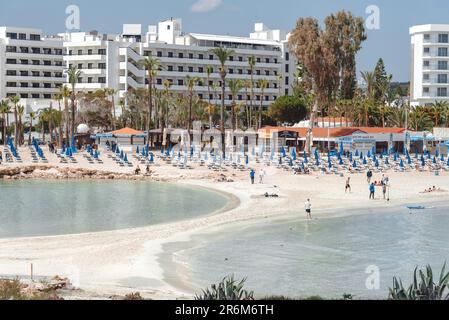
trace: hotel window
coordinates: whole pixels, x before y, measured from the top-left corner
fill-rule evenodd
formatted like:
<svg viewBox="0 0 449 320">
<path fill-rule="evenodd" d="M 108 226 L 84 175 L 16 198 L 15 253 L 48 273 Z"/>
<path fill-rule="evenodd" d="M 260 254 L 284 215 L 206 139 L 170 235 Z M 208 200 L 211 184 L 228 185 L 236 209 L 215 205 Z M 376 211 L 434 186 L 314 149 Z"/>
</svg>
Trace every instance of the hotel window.
<svg viewBox="0 0 449 320">
<path fill-rule="evenodd" d="M 59 72 L 55 72 L 54 77 L 58 78 L 62 78 L 63 77 L 63 73 Z"/>
<path fill-rule="evenodd" d="M 46 77 L 51 77 L 51 72 L 43 72 L 43 76 Z"/>
<path fill-rule="evenodd" d="M 438 70 L 448 70 L 448 62 L 446 61 L 438 61 Z"/>
<path fill-rule="evenodd" d="M 201 100 L 203 100 L 203 94 L 198 94 L 198 98 Z"/>
<path fill-rule="evenodd" d="M 44 99 L 51 99 L 51 94 L 44 94 L 43 97 L 44 95 Z"/>
<path fill-rule="evenodd" d="M 39 48 L 31 48 L 33 54 L 40 54 L 41 53 L 41 49 Z"/>
<path fill-rule="evenodd" d="M 423 78 L 424 81 L 428 81 L 430 79 L 430 75 L 429 74 L 425 74 L 424 73 Z"/>
<path fill-rule="evenodd" d="M 22 40 L 26 40 L 27 36 L 26 38 L 26 34 L 20 33 L 19 34 L 19 39 Z"/>
<path fill-rule="evenodd" d="M 160 78 L 156 80 L 156 84 L 158 85 L 162 85 L 162 78 L 161 80 Z"/>
<path fill-rule="evenodd" d="M 198 67 L 198 71 L 199 73 L 203 73 L 204 72 L 204 68 L 202 67 Z"/>
<path fill-rule="evenodd" d="M 63 55 L 63 50 L 61 49 L 54 49 L 55 55 Z"/>
<path fill-rule="evenodd" d="M 167 66 L 167 71 L 169 71 L 169 72 L 173 71 L 173 66 Z"/>
<path fill-rule="evenodd" d="M 93 69 L 93 63 L 88 63 L 88 69 Z"/>
<path fill-rule="evenodd" d="M 438 56 L 443 57 L 447 57 L 448 55 L 448 48 L 438 48 Z"/>
<path fill-rule="evenodd" d="M 265 61 L 267 64 L 270 63 L 270 59 L 268 58 L 266 58 Z"/>
<path fill-rule="evenodd" d="M 20 47 L 20 52 L 23 53 L 29 53 L 29 48 L 27 47 Z"/>
<path fill-rule="evenodd" d="M 20 62 L 20 64 L 24 65 L 28 65 L 29 63 L 29 61 L 25 59 L 21 59 Z"/>
<path fill-rule="evenodd" d="M 106 63 L 99 63 L 98 66 L 99 69 L 106 69 Z"/>
<path fill-rule="evenodd" d="M 43 48 L 43 53 L 46 54 L 51 55 L 52 54 L 52 50 L 49 48 Z"/>
<path fill-rule="evenodd" d="M 213 55 L 209 55 L 209 60 L 214 60 L 214 56 Z"/>
<path fill-rule="evenodd" d="M 276 64 L 278 63 L 278 59 L 276 57 L 274 60 L 275 65 Z"/>
<path fill-rule="evenodd" d="M 269 76 L 270 75 L 270 71 L 268 70 L 266 70 L 265 73 L 266 76 Z"/>
<path fill-rule="evenodd" d="M 243 74 L 243 69 L 239 69 L 238 72 L 238 74 L 241 74 L 239 75 Z"/>
<path fill-rule="evenodd" d="M 99 83 L 104 84 L 106 83 L 106 78 L 104 77 L 99 77 L 98 80 Z"/>
<path fill-rule="evenodd" d="M 260 57 L 257 58 L 257 63 L 260 63 L 261 61 Z"/>
<path fill-rule="evenodd" d="M 194 58 L 193 53 L 189 53 L 189 59 L 193 59 Z"/>
<path fill-rule="evenodd" d="M 424 34 L 424 40 L 426 41 L 430 41 L 430 34 Z"/>
<path fill-rule="evenodd" d="M 32 83 L 32 87 L 35 88 L 39 88 L 40 86 L 40 84 L 38 83 Z"/>
<path fill-rule="evenodd" d="M 183 86 L 184 85 L 184 81 L 182 80 L 178 80 L 178 84 L 179 86 Z"/>
<path fill-rule="evenodd" d="M 35 65 L 40 65 L 40 61 L 38 60 L 32 60 L 32 64 Z"/>
<path fill-rule="evenodd" d="M 439 34 L 438 37 L 438 42 L 441 43 L 449 43 L 449 35 L 447 34 Z"/>
<path fill-rule="evenodd" d="M 17 52 L 17 48 L 14 46 L 6 46 L 6 52 L 13 53 Z"/>
<path fill-rule="evenodd" d="M 184 70 L 183 66 L 178 66 L 178 72 L 184 72 Z"/>
<path fill-rule="evenodd" d="M 21 95 L 20 93 L 20 97 L 23 99 L 24 99 L 28 98 L 28 94 L 26 94 L 22 93 Z"/>
<path fill-rule="evenodd" d="M 55 61 L 55 64 L 53 65 L 58 66 L 62 66 L 62 64 L 63 66 L 62 61 Z"/>
<path fill-rule="evenodd" d="M 40 72 L 38 71 L 32 71 L 32 76 L 35 77 L 40 77 Z"/>
<path fill-rule="evenodd" d="M 40 98 L 40 94 L 32 94 L 32 98 L 35 99 L 39 99 Z"/>
<path fill-rule="evenodd" d="M 92 55 L 93 54 L 93 50 L 91 49 L 88 50 L 88 55 Z"/>
<path fill-rule="evenodd" d="M 243 57 L 239 56 L 238 58 L 239 62 L 243 62 Z"/>
<path fill-rule="evenodd" d="M 428 47 L 424 47 L 424 54 L 430 54 L 430 48 Z"/>
<path fill-rule="evenodd" d="M 6 85 L 6 87 L 17 87 L 17 84 L 14 82 L 7 82 Z"/>
<path fill-rule="evenodd" d="M 6 75 L 9 76 L 15 76 L 17 75 L 17 71 L 13 70 L 7 70 Z"/>
<path fill-rule="evenodd" d="M 17 33 L 6 33 L 6 37 L 10 38 L 11 39 L 17 39 Z"/>
<path fill-rule="evenodd" d="M 88 77 L 88 83 L 92 83 L 93 82 L 93 78 L 92 77 Z"/>
<path fill-rule="evenodd" d="M 20 71 L 20 75 L 23 76 L 28 76 L 29 74 L 29 72 L 27 71 Z"/>
<path fill-rule="evenodd" d="M 426 60 L 423 62 L 423 66 L 426 67 L 430 67 L 430 61 Z"/>
<path fill-rule="evenodd" d="M 45 66 L 51 66 L 51 61 L 46 60 L 43 62 Z"/>
<path fill-rule="evenodd" d="M 168 56 L 169 58 L 173 58 L 173 52 L 168 52 Z"/>
<path fill-rule="evenodd" d="M 98 52 L 99 55 L 106 55 L 106 49 L 99 49 Z"/>
<path fill-rule="evenodd" d="M 188 67 L 188 71 L 189 73 L 193 73 L 194 71 L 193 67 Z"/>
<path fill-rule="evenodd" d="M 183 59 L 184 57 L 183 53 L 178 53 L 178 58 Z"/>
<path fill-rule="evenodd" d="M 234 69 L 229 69 L 229 74 L 234 74 Z"/>
<path fill-rule="evenodd" d="M 289 61 L 290 57 L 289 53 L 287 51 L 285 54 L 285 60 L 288 61 Z"/>
<path fill-rule="evenodd" d="M 203 54 L 199 54 L 198 57 L 201 61 L 202 60 L 204 59 L 204 55 Z"/>
<path fill-rule="evenodd" d="M 425 94 L 429 94 L 430 92 L 430 91 L 429 87 L 423 87 L 423 93 Z"/>
<path fill-rule="evenodd" d="M 447 97 L 448 95 L 447 88 L 437 88 L 437 96 L 440 97 Z"/>
<path fill-rule="evenodd" d="M 160 51 L 157 52 L 157 57 L 162 57 L 162 52 Z"/>
<path fill-rule="evenodd" d="M 20 85 L 21 87 L 26 88 L 28 87 L 28 83 L 24 82 L 23 81 Z"/>
<path fill-rule="evenodd" d="M 83 69 L 83 64 L 78 64 L 77 67 L 79 69 Z"/>
<path fill-rule="evenodd" d="M 438 83 L 443 84 L 449 83 L 448 82 L 448 78 L 447 74 L 439 74 L 438 77 Z"/>
<path fill-rule="evenodd" d="M 15 59 L 7 59 L 6 62 L 6 64 L 17 64 L 17 60 Z"/>
<path fill-rule="evenodd" d="M 30 36 L 30 40 L 35 41 L 40 41 L 41 39 L 40 35 L 32 34 Z"/>
<path fill-rule="evenodd" d="M 51 88 L 51 83 L 44 83 L 44 88 Z"/>
<path fill-rule="evenodd" d="M 83 55 L 83 51 L 82 50 L 78 50 L 77 53 L 77 55 Z M 99 52 L 99 54 L 100 54 L 100 53 Z"/>
<path fill-rule="evenodd" d="M 288 87 L 289 83 L 289 78 L 287 75 L 285 78 L 285 85 L 287 85 Z"/>
<path fill-rule="evenodd" d="M 238 95 L 238 99 L 239 101 L 243 100 L 243 96 L 242 95 Z"/>
<path fill-rule="evenodd" d="M 229 59 L 229 61 L 234 61 L 234 57 L 232 56 L 230 56 Z"/>
</svg>

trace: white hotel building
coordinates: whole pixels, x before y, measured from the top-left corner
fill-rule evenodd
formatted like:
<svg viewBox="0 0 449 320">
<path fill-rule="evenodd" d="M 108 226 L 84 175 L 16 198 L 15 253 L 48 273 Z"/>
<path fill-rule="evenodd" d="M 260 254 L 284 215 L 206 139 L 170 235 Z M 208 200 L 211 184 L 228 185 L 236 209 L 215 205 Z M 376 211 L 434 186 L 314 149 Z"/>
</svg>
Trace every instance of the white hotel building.
<svg viewBox="0 0 449 320">
<path fill-rule="evenodd" d="M 411 93 L 410 91 L 412 105 L 429 105 L 436 101 L 449 101 L 449 25 L 444 25 L 431 24 L 416 26 L 410 28 L 412 50 L 411 55 Z"/>
<path fill-rule="evenodd" d="M 63 56 L 63 42 L 61 37 L 44 37 L 41 30 L 29 28 L 0 27 L 0 99 L 2 99 L 17 95 L 22 99 L 21 103 L 26 106 L 28 112 L 37 105 L 47 107 L 54 94 L 58 92 L 60 87 L 65 82 Z"/>
<path fill-rule="evenodd" d="M 145 88 L 147 84 L 146 73 L 139 64 L 141 60 L 150 55 L 160 60 L 162 69 L 155 79 L 156 87 L 162 90 L 164 81 L 170 81 L 172 85 L 170 90 L 175 93 L 183 93 L 187 91 L 185 83 L 187 75 L 200 78 L 202 83 L 196 87 L 195 91 L 201 99 L 219 104 L 221 100 L 221 90 L 212 91 L 208 97 L 208 91 L 206 67 L 210 66 L 214 69 L 210 77 L 210 85 L 220 86 L 219 61 L 209 50 L 220 46 L 232 49 L 236 52 L 226 64 L 228 74 L 227 79 L 250 80 L 250 75 L 248 59 L 253 55 L 256 60 L 253 76 L 255 84 L 260 79 L 268 79 L 269 85 L 262 96 L 261 88 L 254 88 L 254 106 L 259 106 L 262 98 L 264 107 L 268 107 L 272 103 L 281 95 L 291 94 L 296 70 L 297 60 L 288 52 L 288 34 L 279 30 L 271 30 L 261 23 L 255 24 L 255 31 L 248 37 L 224 36 L 192 33 L 188 34 L 182 33 L 182 19 L 170 19 L 150 26 L 143 32 L 141 25 L 135 24 L 124 25 L 122 34 L 116 35 L 102 34 L 98 32 L 80 32 L 61 34 L 53 38 L 44 38 L 40 30 L 15 28 L 0 28 L 0 73 L 0 99 L 16 94 L 25 99 L 22 103 L 35 110 L 44 107 L 48 107 L 49 99 L 67 79 L 63 71 L 74 64 L 82 73 L 76 89 L 87 92 L 108 88 L 117 90 L 117 99 L 122 98 L 129 89 Z M 243 89 L 237 97 L 237 103 L 242 103 L 250 98 Z M 231 103 L 231 94 L 227 87 L 225 102 L 228 107 Z"/>
</svg>

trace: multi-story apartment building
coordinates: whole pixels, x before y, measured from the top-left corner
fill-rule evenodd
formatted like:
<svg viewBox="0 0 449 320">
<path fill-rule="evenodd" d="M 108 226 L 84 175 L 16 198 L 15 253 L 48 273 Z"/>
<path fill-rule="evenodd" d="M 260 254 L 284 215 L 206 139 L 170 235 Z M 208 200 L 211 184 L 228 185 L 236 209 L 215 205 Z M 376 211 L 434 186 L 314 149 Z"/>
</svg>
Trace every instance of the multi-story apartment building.
<svg viewBox="0 0 449 320">
<path fill-rule="evenodd" d="M 161 69 L 155 78 L 156 89 L 164 89 L 164 83 L 168 81 L 172 84 L 170 90 L 175 93 L 183 93 L 187 91 L 186 80 L 187 76 L 200 78 L 195 91 L 201 99 L 218 105 L 221 101 L 221 81 L 219 73 L 220 64 L 216 56 L 210 50 L 214 48 L 223 47 L 231 49 L 235 52 L 226 63 L 227 79 L 251 80 L 249 58 L 254 57 L 256 62 L 252 76 L 254 80 L 254 106 L 259 106 L 261 102 L 265 108 L 275 101 L 279 96 L 292 93 L 292 86 L 295 76 L 297 62 L 288 49 L 288 34 L 279 30 L 272 30 L 258 22 L 249 37 L 224 36 L 194 33 L 183 34 L 181 19 L 169 19 L 149 26 L 147 31 L 143 31 L 141 24 L 124 24 L 122 33 L 118 35 L 111 35 L 94 32 L 81 32 L 60 34 L 54 37 L 43 37 L 40 30 L 8 27 L 0 28 L 0 98 L 18 94 L 27 106 L 36 111 L 40 108 L 47 107 L 53 95 L 58 92 L 58 88 L 69 81 L 63 71 L 73 65 L 82 72 L 76 90 L 87 92 L 108 88 L 117 90 L 117 99 L 124 97 L 127 90 L 148 87 L 146 72 L 139 62 L 147 56 L 151 56 L 160 60 Z M 236 97 L 237 103 L 244 103 L 250 99 L 249 90 L 242 89 Z M 264 91 L 256 86 L 259 79 L 268 80 L 268 86 Z M 228 107 L 232 101 L 230 89 L 226 87 L 225 103 Z M 213 72 L 208 76 L 207 67 L 212 67 Z"/>
<path fill-rule="evenodd" d="M 187 91 L 186 76 L 197 77 L 201 80 L 195 88 L 195 91 L 201 99 L 219 104 L 221 97 L 219 68 L 220 63 L 210 50 L 219 46 L 232 49 L 235 53 L 226 64 L 228 79 L 251 80 L 249 58 L 254 56 L 256 61 L 253 73 L 253 78 L 256 85 L 254 89 L 254 105 L 259 105 L 261 99 L 266 108 L 281 95 L 290 94 L 297 62 L 289 55 L 286 34 L 278 30 L 271 30 L 259 22 L 254 32 L 248 37 L 221 36 L 204 34 L 182 34 L 182 21 L 178 18 L 160 22 L 157 26 L 149 26 L 147 32 L 143 34 L 141 25 L 124 25 L 122 35 L 99 35 L 95 33 L 73 33 L 65 36 L 66 66 L 74 65 L 83 72 L 78 85 L 78 90 L 91 91 L 104 88 L 112 88 L 118 90 L 118 96 L 123 97 L 129 89 L 143 88 L 148 85 L 145 71 L 139 62 L 147 56 L 152 56 L 160 61 L 161 69 L 155 78 L 156 89 L 163 89 L 166 81 L 171 83 L 170 90 L 175 93 L 183 93 Z M 256 84 L 259 79 L 268 79 L 268 87 L 262 91 Z M 250 99 L 243 89 L 236 98 L 239 103 Z M 226 87 L 225 104 L 230 105 L 232 100 L 231 93 Z M 208 78 L 206 70 L 209 65 L 214 70 Z"/>
<path fill-rule="evenodd" d="M 18 96 L 22 99 L 22 103 L 29 107 L 27 102 L 36 101 L 51 100 L 65 81 L 63 61 L 63 43 L 62 38 L 56 37 L 44 37 L 41 30 L 26 28 L 0 27 L 0 100 L 12 96 Z"/>
<path fill-rule="evenodd" d="M 432 24 L 416 26 L 410 28 L 411 42 L 412 47 L 411 52 L 411 101 L 412 105 L 427 105 L 437 101 L 449 101 L 449 25 L 441 25 Z"/>
</svg>

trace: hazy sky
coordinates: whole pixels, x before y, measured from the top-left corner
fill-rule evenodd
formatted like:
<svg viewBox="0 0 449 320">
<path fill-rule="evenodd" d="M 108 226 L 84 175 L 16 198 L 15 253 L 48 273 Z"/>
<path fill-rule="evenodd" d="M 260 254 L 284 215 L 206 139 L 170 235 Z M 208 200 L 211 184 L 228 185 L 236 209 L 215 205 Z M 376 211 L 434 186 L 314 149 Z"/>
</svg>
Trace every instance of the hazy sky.
<svg viewBox="0 0 449 320">
<path fill-rule="evenodd" d="M 409 27 L 416 24 L 439 23 L 449 24 L 449 0 L 308 0 L 138 0 L 115 1 L 109 0 L 9 0 L 0 0 L 0 25 L 35 27 L 43 29 L 46 34 L 65 32 L 65 10 L 68 5 L 74 4 L 79 6 L 81 15 L 81 27 L 82 31 L 97 30 L 104 32 L 120 32 L 122 23 L 156 24 L 160 20 L 172 17 L 181 17 L 183 21 L 183 32 L 190 32 L 239 35 L 247 36 L 252 30 L 254 22 L 263 22 L 272 28 L 279 28 L 287 31 L 292 30 L 298 17 L 313 16 L 321 20 L 328 14 L 343 9 L 348 10 L 359 16 L 367 17 L 365 10 L 370 5 L 377 5 L 380 10 L 380 30 L 368 30 L 368 39 L 358 57 L 358 71 L 371 70 L 380 56 L 384 58 L 388 72 L 393 73 L 395 81 L 408 81 L 410 74 L 410 38 L 408 32 Z"/>
</svg>

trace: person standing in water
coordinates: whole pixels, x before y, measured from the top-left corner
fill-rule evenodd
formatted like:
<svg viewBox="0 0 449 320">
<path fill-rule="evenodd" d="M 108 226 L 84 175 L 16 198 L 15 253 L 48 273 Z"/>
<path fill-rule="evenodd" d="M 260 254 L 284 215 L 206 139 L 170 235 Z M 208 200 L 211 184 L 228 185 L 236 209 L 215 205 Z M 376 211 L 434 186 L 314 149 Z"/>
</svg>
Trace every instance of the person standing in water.
<svg viewBox="0 0 449 320">
<path fill-rule="evenodd" d="M 307 199 L 307 201 L 305 203 L 305 207 L 306 215 L 307 219 L 312 220 L 312 216 L 311 211 L 312 206 L 310 200 L 311 199 Z"/>
</svg>

